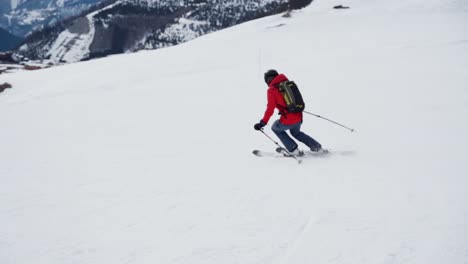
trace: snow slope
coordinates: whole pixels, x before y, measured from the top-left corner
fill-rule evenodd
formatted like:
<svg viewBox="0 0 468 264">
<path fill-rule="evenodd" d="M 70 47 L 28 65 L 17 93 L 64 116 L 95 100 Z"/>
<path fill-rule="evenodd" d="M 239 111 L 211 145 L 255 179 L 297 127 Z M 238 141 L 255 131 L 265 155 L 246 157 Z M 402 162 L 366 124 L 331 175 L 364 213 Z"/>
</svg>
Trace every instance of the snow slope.
<svg viewBox="0 0 468 264">
<path fill-rule="evenodd" d="M 468 79 L 468 44 L 467 15 L 462 1 L 387 1 L 345 1 L 350 10 L 331 10 L 338 1 L 317 0 L 309 7 L 296 13 L 289 19 L 278 16 L 268 17 L 205 36 L 175 47 L 116 56 L 39 71 L 0 76 L 0 83 L 9 82 L 15 87 L 0 94 L 0 263 L 64 264 L 69 263 L 298 263 L 422 263 L 443 263 L 460 264 L 468 262 L 467 151 Z M 274 149 L 274 144 L 251 127 L 262 117 L 266 99 L 262 73 L 269 68 L 279 69 L 300 85 L 308 110 L 353 127 L 359 132 L 352 133 L 311 116 L 306 116 L 303 129 L 337 153 L 325 158 L 307 159 L 300 166 L 294 160 L 257 158 L 250 153 L 252 149 Z"/>
</svg>

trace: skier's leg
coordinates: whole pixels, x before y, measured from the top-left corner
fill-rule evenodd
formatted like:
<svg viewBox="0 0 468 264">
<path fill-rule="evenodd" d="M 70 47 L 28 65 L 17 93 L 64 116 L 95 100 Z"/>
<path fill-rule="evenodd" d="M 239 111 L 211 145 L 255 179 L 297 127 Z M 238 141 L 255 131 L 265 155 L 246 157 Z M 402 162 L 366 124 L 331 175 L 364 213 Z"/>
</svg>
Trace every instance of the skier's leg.
<svg viewBox="0 0 468 264">
<path fill-rule="evenodd" d="M 321 144 L 319 143 L 314 139 L 300 130 L 302 122 L 301 122 L 296 125 L 290 129 L 290 131 L 291 135 L 299 141 L 303 143 L 308 146 L 311 150 L 312 151 L 317 151 L 321 149 Z"/>
<path fill-rule="evenodd" d="M 280 123 L 277 119 L 273 124 L 271 129 L 277 136 L 281 141 L 289 152 L 291 152 L 295 150 L 298 146 L 296 142 L 292 139 L 290 138 L 286 132 L 286 130 L 290 129 L 290 126 L 287 126 Z"/>
</svg>

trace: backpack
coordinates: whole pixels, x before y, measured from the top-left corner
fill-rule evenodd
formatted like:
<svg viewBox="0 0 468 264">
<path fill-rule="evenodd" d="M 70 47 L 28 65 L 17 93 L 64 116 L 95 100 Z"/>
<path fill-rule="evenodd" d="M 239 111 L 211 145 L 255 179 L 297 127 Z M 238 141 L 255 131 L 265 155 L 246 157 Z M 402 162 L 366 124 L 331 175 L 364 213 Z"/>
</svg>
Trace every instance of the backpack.
<svg viewBox="0 0 468 264">
<path fill-rule="evenodd" d="M 285 109 L 290 113 L 295 113 L 302 112 L 305 108 L 305 104 L 303 100 L 302 96 L 296 84 L 292 81 L 286 81 L 279 83 L 278 88 L 283 97 L 285 101 L 286 105 Z"/>
</svg>

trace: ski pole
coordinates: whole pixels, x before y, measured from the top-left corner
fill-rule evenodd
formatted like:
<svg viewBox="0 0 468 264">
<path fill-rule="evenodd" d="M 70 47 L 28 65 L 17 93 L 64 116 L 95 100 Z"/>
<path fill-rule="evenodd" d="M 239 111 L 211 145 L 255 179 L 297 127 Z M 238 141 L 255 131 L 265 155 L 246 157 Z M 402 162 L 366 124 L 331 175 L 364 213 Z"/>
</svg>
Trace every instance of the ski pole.
<svg viewBox="0 0 468 264">
<path fill-rule="evenodd" d="M 311 113 L 306 111 L 303 111 L 303 112 L 317 117 L 328 121 L 340 126 L 349 130 L 351 131 L 349 132 L 355 132 L 355 130 L 346 126 L 343 125 L 339 123 L 329 119 L 316 114 Z"/>
<path fill-rule="evenodd" d="M 301 160 L 297 158 L 293 155 L 285 148 L 283 147 L 277 142 L 267 134 L 263 131 L 263 129 L 258 130 L 261 132 L 268 138 L 273 142 L 280 148 L 285 151 L 285 152 L 289 154 L 289 157 L 291 157 L 295 159 L 299 163 L 301 163 Z"/>
</svg>

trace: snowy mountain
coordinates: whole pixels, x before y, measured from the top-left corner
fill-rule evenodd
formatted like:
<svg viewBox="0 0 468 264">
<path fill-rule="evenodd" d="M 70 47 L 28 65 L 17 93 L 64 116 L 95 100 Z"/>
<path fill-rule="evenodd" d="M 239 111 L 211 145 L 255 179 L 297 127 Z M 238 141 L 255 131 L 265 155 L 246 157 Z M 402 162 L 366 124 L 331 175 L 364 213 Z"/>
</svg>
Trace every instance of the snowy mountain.
<svg viewBox="0 0 468 264">
<path fill-rule="evenodd" d="M 51 26 L 64 19 L 77 15 L 102 1 L 100 0 L 11 0 L 3 0 L 0 4 L 2 8 L 0 12 L 0 26 L 7 29 L 17 35 L 21 36 L 25 36 L 33 31 L 44 27 Z"/>
<path fill-rule="evenodd" d="M 370 0 L 346 0 L 347 10 L 332 9 L 342 1 L 318 0 L 286 19 L 280 14 L 259 19 L 203 36 L 184 44 L 157 50 L 119 55 L 37 71 L 0 75 L 0 84 L 7 82 L 14 86 L 0 94 L 0 263 L 5 264 L 129 263 L 214 264 L 248 263 L 297 264 L 312 263 L 355 264 L 466 264 L 468 259 L 468 209 L 466 205 L 468 180 L 468 123 L 468 46 L 467 13 L 464 0 L 412 0 L 398 1 Z M 266 95 L 263 72 L 274 67 L 297 83 L 306 102 L 306 110 L 355 128 L 357 132 L 351 133 L 333 124 L 306 114 L 301 128 L 333 151 L 329 156 L 305 159 L 301 164 L 286 158 L 258 158 L 251 154 L 252 149 L 271 151 L 276 147 L 268 138 L 252 128 L 265 111 Z M 271 120 L 264 132 L 274 139 Z"/>
<path fill-rule="evenodd" d="M 137 51 L 143 49 L 156 49 L 182 43 L 208 33 L 257 18 L 286 11 L 291 3 L 296 4 L 292 7 L 300 8 L 308 5 L 312 1 L 264 0 L 209 1 L 191 0 L 187 1 L 131 0 L 110 1 L 103 9 L 91 11 L 86 15 L 59 24 L 55 27 L 31 35 L 20 50 L 23 55 L 36 60 L 49 59 L 54 62 L 74 62 L 113 54 Z"/>
</svg>

